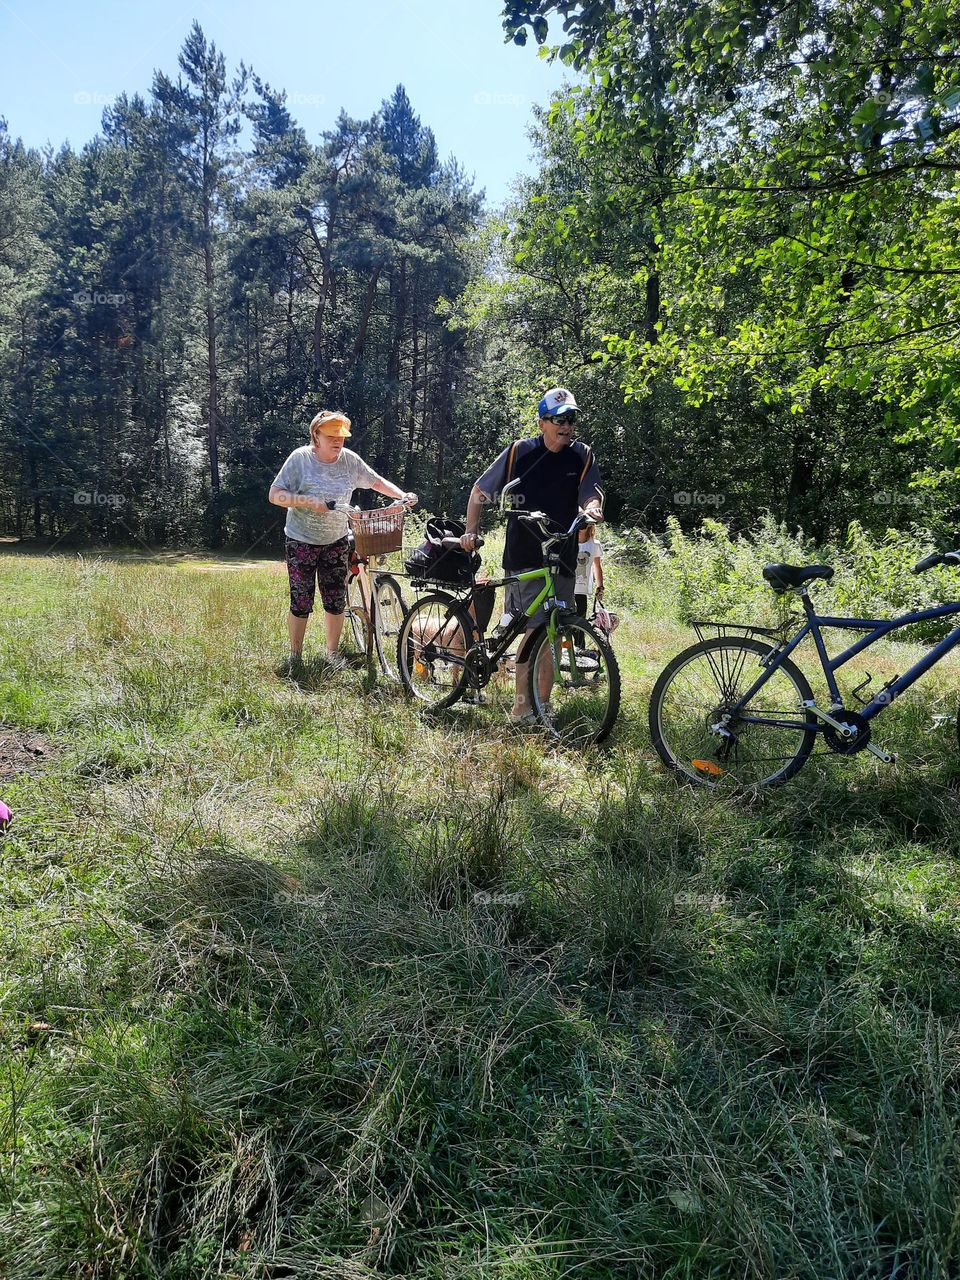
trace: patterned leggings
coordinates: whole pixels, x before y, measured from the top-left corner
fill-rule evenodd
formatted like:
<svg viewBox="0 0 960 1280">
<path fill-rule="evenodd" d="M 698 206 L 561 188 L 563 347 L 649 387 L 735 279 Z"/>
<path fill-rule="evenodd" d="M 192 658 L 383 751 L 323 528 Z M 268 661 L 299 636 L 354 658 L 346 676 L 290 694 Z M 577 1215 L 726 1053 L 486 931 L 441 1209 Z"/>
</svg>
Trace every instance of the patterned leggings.
<svg viewBox="0 0 960 1280">
<path fill-rule="evenodd" d="M 290 587 L 290 611 L 295 617 L 307 618 L 313 609 L 316 585 L 319 584 L 324 611 L 331 614 L 343 614 L 346 604 L 349 545 L 346 537 L 328 545 L 316 545 L 299 542 L 288 537 L 286 541 L 286 558 Z"/>
</svg>

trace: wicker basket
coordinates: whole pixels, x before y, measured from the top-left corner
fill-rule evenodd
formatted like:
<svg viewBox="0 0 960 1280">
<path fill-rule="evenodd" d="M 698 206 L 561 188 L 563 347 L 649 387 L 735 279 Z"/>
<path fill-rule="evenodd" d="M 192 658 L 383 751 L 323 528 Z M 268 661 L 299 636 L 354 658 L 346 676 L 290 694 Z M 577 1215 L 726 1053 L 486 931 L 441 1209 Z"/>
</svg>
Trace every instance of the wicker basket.
<svg viewBox="0 0 960 1280">
<path fill-rule="evenodd" d="M 406 509 L 390 511 L 373 510 L 349 514 L 349 522 L 355 541 L 356 552 L 360 556 L 383 555 L 401 549 Z"/>
</svg>

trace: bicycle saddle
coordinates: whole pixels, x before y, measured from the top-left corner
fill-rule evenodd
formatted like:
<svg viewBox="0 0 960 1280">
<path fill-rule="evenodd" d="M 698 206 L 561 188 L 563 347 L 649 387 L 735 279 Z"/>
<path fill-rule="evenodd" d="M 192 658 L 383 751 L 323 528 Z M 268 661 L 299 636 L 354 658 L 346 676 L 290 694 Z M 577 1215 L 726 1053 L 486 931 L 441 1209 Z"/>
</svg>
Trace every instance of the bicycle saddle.
<svg viewBox="0 0 960 1280">
<path fill-rule="evenodd" d="M 830 580 L 834 575 L 834 568 L 825 565 L 795 566 L 784 564 L 767 564 L 763 570 L 763 577 L 776 593 L 799 588 L 808 581 L 818 579 Z"/>
</svg>

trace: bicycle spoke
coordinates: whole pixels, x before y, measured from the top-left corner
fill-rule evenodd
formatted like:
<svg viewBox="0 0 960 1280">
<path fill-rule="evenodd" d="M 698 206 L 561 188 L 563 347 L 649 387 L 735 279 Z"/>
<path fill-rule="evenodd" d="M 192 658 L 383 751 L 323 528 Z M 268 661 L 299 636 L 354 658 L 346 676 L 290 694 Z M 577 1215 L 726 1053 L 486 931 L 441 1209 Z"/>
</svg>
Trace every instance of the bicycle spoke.
<svg viewBox="0 0 960 1280">
<path fill-rule="evenodd" d="M 533 708 L 548 731 L 563 745 L 579 748 L 601 740 L 610 730 L 619 705 L 619 674 L 612 651 L 587 624 L 578 620 L 570 620 L 558 626 L 559 672 L 555 668 L 555 653 L 546 633 L 531 659 L 529 687 Z"/>
<path fill-rule="evenodd" d="M 658 681 L 649 713 L 654 743 L 662 757 L 686 777 L 710 786 L 746 787 L 767 785 L 799 767 L 812 747 L 815 735 L 809 715 L 801 709 L 806 693 L 797 682 L 799 675 L 784 663 L 772 670 L 745 708 L 736 705 L 761 674 L 760 660 L 768 650 L 759 642 L 732 637 L 698 644 L 675 661 Z"/>
<path fill-rule="evenodd" d="M 423 702 L 436 707 L 445 706 L 459 696 L 466 683 L 465 658 L 469 641 L 469 626 L 456 607 L 441 599 L 429 597 L 412 606 L 399 632 L 398 659 L 401 678 L 409 693 Z"/>
<path fill-rule="evenodd" d="M 397 679 L 399 674 L 396 665 L 397 643 L 406 612 L 402 597 L 396 581 L 391 577 L 375 580 L 375 637 L 378 655 L 382 669 L 390 678 Z"/>
</svg>

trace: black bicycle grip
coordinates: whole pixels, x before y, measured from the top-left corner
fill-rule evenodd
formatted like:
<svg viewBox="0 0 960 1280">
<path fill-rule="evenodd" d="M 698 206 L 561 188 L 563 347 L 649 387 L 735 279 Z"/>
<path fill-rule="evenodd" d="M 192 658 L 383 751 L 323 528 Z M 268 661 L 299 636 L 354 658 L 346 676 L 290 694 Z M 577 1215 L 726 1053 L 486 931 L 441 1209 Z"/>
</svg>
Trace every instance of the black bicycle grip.
<svg viewBox="0 0 960 1280">
<path fill-rule="evenodd" d="M 937 553 L 932 553 L 922 559 L 912 567 L 911 572 L 914 574 L 920 574 L 936 566 L 945 562 L 943 554 Z"/>
</svg>

